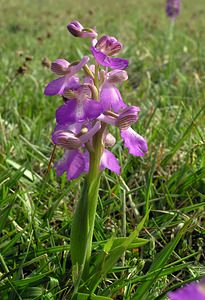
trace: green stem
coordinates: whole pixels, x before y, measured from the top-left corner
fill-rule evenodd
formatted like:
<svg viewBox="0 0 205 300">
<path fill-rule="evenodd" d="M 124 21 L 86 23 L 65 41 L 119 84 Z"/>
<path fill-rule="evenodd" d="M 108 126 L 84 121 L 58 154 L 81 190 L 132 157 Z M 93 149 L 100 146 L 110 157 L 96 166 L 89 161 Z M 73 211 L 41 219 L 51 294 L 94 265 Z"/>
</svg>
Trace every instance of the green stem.
<svg viewBox="0 0 205 300">
<path fill-rule="evenodd" d="M 98 194 L 100 181 L 101 173 L 99 169 L 100 161 L 103 149 L 102 142 L 102 135 L 104 130 L 104 126 L 93 138 L 93 145 L 94 151 L 90 153 L 90 166 L 88 175 L 84 182 L 84 186 L 81 197 L 78 202 L 74 216 L 71 231 L 71 254 L 73 269 L 74 284 L 79 281 L 79 277 L 83 277 L 84 280 L 88 277 L 90 260 L 92 248 L 92 242 L 94 227 L 95 218 L 98 198 Z"/>
</svg>

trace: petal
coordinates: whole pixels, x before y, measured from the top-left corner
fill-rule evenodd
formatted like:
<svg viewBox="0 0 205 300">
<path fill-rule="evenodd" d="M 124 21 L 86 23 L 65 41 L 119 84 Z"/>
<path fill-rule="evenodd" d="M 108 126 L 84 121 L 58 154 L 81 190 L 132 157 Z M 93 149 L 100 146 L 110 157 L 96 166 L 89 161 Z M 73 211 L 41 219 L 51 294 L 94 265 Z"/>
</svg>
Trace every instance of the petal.
<svg viewBox="0 0 205 300">
<path fill-rule="evenodd" d="M 46 87 L 44 91 L 44 94 L 47 96 L 51 96 L 59 94 L 63 94 L 66 84 L 66 78 L 64 77 L 60 77 L 62 78 L 59 78 L 50 82 Z"/>
<path fill-rule="evenodd" d="M 47 96 L 51 96 L 59 94 L 61 95 L 64 93 L 65 89 L 75 89 L 79 87 L 80 86 L 79 82 L 80 80 L 78 77 L 74 76 L 70 77 L 70 75 L 69 74 L 64 76 L 50 82 L 46 87 L 44 91 L 44 94 Z"/>
<path fill-rule="evenodd" d="M 61 176 L 65 171 L 67 174 L 67 178 L 70 182 L 70 180 L 78 178 L 84 171 L 85 167 L 85 163 L 83 154 L 78 150 L 68 150 L 67 152 L 66 150 L 62 158 L 62 159 L 55 163 L 56 173 L 57 171 L 57 176 Z"/>
<path fill-rule="evenodd" d="M 74 89 L 74 90 L 80 87 L 80 81 L 79 77 L 75 76 L 73 76 L 71 77 L 66 75 L 65 89 L 67 90 L 68 89 Z"/>
<path fill-rule="evenodd" d="M 127 129 L 134 123 L 138 120 L 138 113 L 140 110 L 140 108 L 135 106 L 127 106 L 120 114 L 118 117 L 117 121 L 117 125 L 121 130 L 125 130 Z"/>
<path fill-rule="evenodd" d="M 80 123 L 69 123 L 61 125 L 62 124 L 57 124 L 53 132 L 53 134 L 57 131 L 68 131 L 73 133 L 76 134 L 80 133 L 82 126 L 85 123 L 81 122 L 82 123 L 78 122 Z"/>
<path fill-rule="evenodd" d="M 120 93 L 116 86 L 113 84 L 106 82 L 106 83 L 102 85 L 100 93 L 100 102 L 102 105 L 104 110 L 109 110 L 113 109 L 114 112 L 118 113 L 120 109 L 125 108 L 126 106 L 126 105 L 123 101 Z"/>
<path fill-rule="evenodd" d="M 70 78 L 72 76 L 82 69 L 85 64 L 87 64 L 88 60 L 89 62 L 89 58 L 88 56 L 84 56 L 80 62 L 76 64 L 74 63 L 75 64 L 70 64 L 69 69 L 69 74 Z"/>
<path fill-rule="evenodd" d="M 117 69 L 121 70 L 127 68 L 128 66 L 128 60 L 120 58 L 111 58 L 99 50 L 98 50 L 94 47 L 90 47 L 91 51 L 94 57 L 99 64 L 105 66 L 105 67 L 109 67 L 113 69 Z"/>
<path fill-rule="evenodd" d="M 123 83 L 122 82 L 127 80 L 128 79 L 128 75 L 126 71 L 124 70 L 119 70 L 117 69 L 107 73 L 107 81 L 113 84 L 119 83 Z"/>
<path fill-rule="evenodd" d="M 191 299 L 198 300 L 203 300 L 205 299 L 205 295 L 202 289 L 201 291 L 198 283 L 192 283 L 190 284 L 185 286 L 176 290 L 176 291 L 168 293 L 168 295 L 169 299 L 174 300 L 193 300 Z"/>
<path fill-rule="evenodd" d="M 112 171 L 118 174 L 120 174 L 120 166 L 118 161 L 114 155 L 113 153 L 106 149 L 105 149 L 102 155 L 100 163 L 100 169 L 101 171 L 107 168 Z"/>
<path fill-rule="evenodd" d="M 102 107 L 100 103 L 95 101 L 91 99 L 86 99 L 81 101 L 74 99 L 68 101 L 57 109 L 56 113 L 56 117 L 57 123 L 62 124 L 70 123 L 75 122 L 81 122 L 87 120 L 92 120 L 96 118 L 100 115 L 102 111 Z"/>
<path fill-rule="evenodd" d="M 57 59 L 56 61 L 51 64 L 51 68 L 52 72 L 58 75 L 65 75 L 68 70 L 68 68 L 70 64 L 69 62 L 68 62 L 64 59 Z"/>
<path fill-rule="evenodd" d="M 124 139 L 125 147 L 129 148 L 128 149 L 130 154 L 134 155 L 135 156 L 144 156 L 144 155 L 148 150 L 147 144 L 144 138 L 137 133 L 131 128 L 129 128 L 125 130 L 121 130 L 121 134 L 123 141 Z"/>
<path fill-rule="evenodd" d="M 97 121 L 94 126 L 90 128 L 90 130 L 86 133 L 79 137 L 79 139 L 81 142 L 83 144 L 87 142 L 98 132 L 101 127 L 101 122 Z"/>
</svg>

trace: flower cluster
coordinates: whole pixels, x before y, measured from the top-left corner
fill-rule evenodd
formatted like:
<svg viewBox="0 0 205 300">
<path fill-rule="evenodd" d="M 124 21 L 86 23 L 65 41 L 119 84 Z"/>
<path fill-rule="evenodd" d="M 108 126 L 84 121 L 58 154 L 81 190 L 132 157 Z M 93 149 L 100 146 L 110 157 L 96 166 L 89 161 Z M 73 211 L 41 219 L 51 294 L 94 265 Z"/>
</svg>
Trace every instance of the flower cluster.
<svg viewBox="0 0 205 300">
<path fill-rule="evenodd" d="M 68 181 L 74 179 L 80 176 L 84 172 L 88 172 L 91 153 L 95 153 L 95 145 L 94 140 L 96 135 L 100 132 L 101 140 L 101 151 L 100 170 L 107 168 L 118 174 L 120 173 L 120 167 L 118 161 L 112 152 L 105 148 L 112 147 L 116 142 L 115 138 L 108 130 L 110 124 L 119 128 L 125 147 L 127 147 L 130 153 L 136 156 L 143 156 L 147 151 L 147 144 L 144 138 L 134 131 L 130 126 L 138 120 L 139 107 L 126 105 L 123 100 L 117 86 L 129 78 L 125 70 L 128 66 L 128 60 L 114 56 L 122 50 L 122 45 L 116 38 L 106 35 L 103 36 L 97 40 L 98 35 L 95 29 L 85 28 L 77 21 L 73 21 L 67 27 L 70 33 L 76 37 L 87 38 L 91 38 L 91 45 L 90 50 L 95 62 L 89 66 L 90 57 L 85 56 L 79 61 L 70 63 L 66 60 L 61 58 L 52 63 L 51 67 L 51 71 L 56 74 L 58 78 L 49 83 L 45 89 L 45 96 L 61 95 L 64 102 L 56 111 L 56 120 L 57 124 L 52 135 L 52 140 L 54 144 L 64 148 L 64 154 L 62 159 L 55 163 L 57 174 L 59 176 L 66 172 Z M 84 75 L 76 75 L 82 70 Z"/>
<path fill-rule="evenodd" d="M 166 6 L 166 10 L 167 16 L 174 19 L 179 15 L 180 11 L 180 0 L 167 0 Z"/>
</svg>

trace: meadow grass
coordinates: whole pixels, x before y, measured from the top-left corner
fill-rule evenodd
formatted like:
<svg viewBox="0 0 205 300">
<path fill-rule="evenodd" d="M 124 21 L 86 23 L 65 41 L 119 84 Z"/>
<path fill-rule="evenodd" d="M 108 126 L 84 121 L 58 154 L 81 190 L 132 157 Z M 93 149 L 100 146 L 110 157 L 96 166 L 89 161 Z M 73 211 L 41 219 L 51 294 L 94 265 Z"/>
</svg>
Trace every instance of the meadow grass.
<svg viewBox="0 0 205 300">
<path fill-rule="evenodd" d="M 69 250 L 70 230 L 74 208 L 82 187 L 83 178 L 68 183 L 65 175 L 58 179 L 53 168 L 47 174 L 47 168 L 53 148 L 50 137 L 55 124 L 55 110 L 61 103 L 60 97 L 45 97 L 43 93 L 44 86 L 53 78 L 47 64 L 59 57 L 64 57 L 70 61 L 78 59 L 87 51 L 84 42 L 69 36 L 66 30 L 66 24 L 75 18 L 88 27 L 97 26 L 98 32 L 116 36 L 125 45 L 122 56 L 129 59 L 130 65 L 128 69 L 129 79 L 121 90 L 126 102 L 141 107 L 140 119 L 136 127 L 137 131 L 147 139 L 149 146 L 149 153 L 143 158 L 130 157 L 119 139 L 114 149 L 123 167 L 120 177 L 104 171 L 102 179 L 94 233 L 94 256 L 97 256 L 100 250 L 111 236 L 124 237 L 131 234 L 146 212 L 151 210 L 139 237 L 150 241 L 142 247 L 134 246 L 126 252 L 96 289 L 95 294 L 116 299 L 141 299 L 145 300 L 166 299 L 167 292 L 188 282 L 205 276 L 204 212 L 205 198 L 205 147 L 204 134 L 205 108 L 204 79 L 205 63 L 204 0 L 182 1 L 182 11 L 175 24 L 172 41 L 169 34 L 170 24 L 164 13 L 164 0 L 93 1 L 52 1 L 2 0 L 0 15 L 1 58 L 0 91 L 1 102 L 0 109 L 0 276 L 0 299 L 69 299 L 69 293 L 72 289 L 71 263 Z M 61 156 L 59 150 L 56 159 Z"/>
</svg>

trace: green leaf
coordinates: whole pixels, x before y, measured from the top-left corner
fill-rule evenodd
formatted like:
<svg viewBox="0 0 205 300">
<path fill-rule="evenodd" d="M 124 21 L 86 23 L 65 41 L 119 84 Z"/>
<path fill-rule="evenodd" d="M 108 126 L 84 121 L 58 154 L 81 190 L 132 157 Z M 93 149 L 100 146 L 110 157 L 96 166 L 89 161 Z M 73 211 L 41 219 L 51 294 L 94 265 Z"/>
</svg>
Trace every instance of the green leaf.
<svg viewBox="0 0 205 300">
<path fill-rule="evenodd" d="M 167 261 L 177 245 L 182 237 L 185 233 L 191 221 L 189 219 L 184 225 L 173 240 L 168 243 L 158 255 L 156 258 L 153 262 L 147 274 L 148 275 L 152 272 L 158 270 L 150 279 L 142 283 L 142 284 L 137 290 L 133 297 L 133 300 L 135 299 L 148 300 L 149 292 L 151 288 L 152 287 L 159 276 L 159 275 L 163 270 Z"/>
<path fill-rule="evenodd" d="M 112 300 L 112 298 L 101 296 L 91 295 L 83 293 L 76 293 L 74 297 L 73 296 L 73 300 Z"/>
<path fill-rule="evenodd" d="M 148 215 L 149 211 L 148 211 L 144 218 L 142 220 L 134 231 L 129 237 L 125 238 L 123 238 L 121 244 L 120 242 L 120 238 L 115 244 L 113 240 L 113 244 L 109 252 L 107 254 L 104 250 L 101 255 L 98 255 L 97 259 L 94 265 L 93 270 L 90 275 L 90 281 L 89 279 L 86 285 L 90 288 L 88 289 L 93 292 L 94 292 L 99 283 L 108 272 L 110 271 L 117 261 L 129 247 L 133 242 L 136 238 L 143 227 Z M 144 245 L 144 241 L 143 239 L 142 245 Z"/>
</svg>

